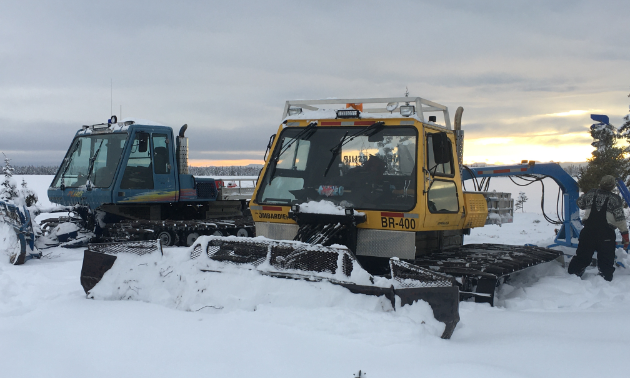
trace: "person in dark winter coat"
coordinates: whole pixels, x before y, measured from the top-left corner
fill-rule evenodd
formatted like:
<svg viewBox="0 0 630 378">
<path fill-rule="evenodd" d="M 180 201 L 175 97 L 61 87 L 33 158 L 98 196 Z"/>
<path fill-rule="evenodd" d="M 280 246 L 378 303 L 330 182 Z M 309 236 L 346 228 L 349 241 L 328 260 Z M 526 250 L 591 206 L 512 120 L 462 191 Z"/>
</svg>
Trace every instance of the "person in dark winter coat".
<svg viewBox="0 0 630 378">
<path fill-rule="evenodd" d="M 613 277 L 616 239 L 615 228 L 619 229 L 622 236 L 624 249 L 628 249 L 629 242 L 628 229 L 624 212 L 622 199 L 612 192 L 616 184 L 613 176 L 607 175 L 600 180 L 599 189 L 593 189 L 578 198 L 577 205 L 581 209 L 586 211 L 583 219 L 584 227 L 580 234 L 578 248 L 568 267 L 568 272 L 581 277 L 586 268 L 591 263 L 593 254 L 597 250 L 597 257 L 599 273 L 605 280 L 612 281 Z"/>
</svg>

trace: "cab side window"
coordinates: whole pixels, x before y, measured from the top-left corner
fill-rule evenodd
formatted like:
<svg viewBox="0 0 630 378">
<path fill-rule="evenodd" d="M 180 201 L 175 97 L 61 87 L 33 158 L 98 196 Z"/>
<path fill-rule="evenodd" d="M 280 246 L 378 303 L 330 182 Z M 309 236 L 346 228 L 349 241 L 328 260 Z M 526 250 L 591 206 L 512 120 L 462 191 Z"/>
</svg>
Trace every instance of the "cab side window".
<svg viewBox="0 0 630 378">
<path fill-rule="evenodd" d="M 427 169 L 434 175 L 448 176 L 452 177 L 454 175 L 453 162 L 452 143 L 445 133 L 434 133 L 427 135 Z"/>
<path fill-rule="evenodd" d="M 137 132 L 131 147 L 131 150 L 121 183 L 121 189 L 154 189 L 152 162 L 149 143 L 149 133 Z"/>
<path fill-rule="evenodd" d="M 171 170 L 169 148 L 169 141 L 166 134 L 153 134 L 153 156 L 154 170 L 156 174 L 169 174 Z"/>
</svg>

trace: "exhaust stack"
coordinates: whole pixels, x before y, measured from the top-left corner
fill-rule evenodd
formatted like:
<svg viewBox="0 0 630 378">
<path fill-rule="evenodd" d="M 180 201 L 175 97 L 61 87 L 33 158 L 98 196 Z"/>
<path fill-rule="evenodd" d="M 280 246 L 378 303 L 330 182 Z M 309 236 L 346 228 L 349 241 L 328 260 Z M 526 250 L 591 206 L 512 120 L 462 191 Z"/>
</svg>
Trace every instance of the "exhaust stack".
<svg viewBox="0 0 630 378">
<path fill-rule="evenodd" d="M 179 134 L 177 138 L 177 152 L 176 150 L 177 158 L 178 170 L 179 174 L 189 174 L 188 159 L 188 138 L 184 136 L 186 130 L 188 126 L 185 123 L 180 129 Z"/>
<path fill-rule="evenodd" d="M 463 166 L 463 152 L 464 136 L 464 132 L 461 128 L 461 120 L 464 110 L 461 106 L 456 109 L 454 124 L 454 131 L 456 139 L 456 150 L 458 158 L 459 167 L 460 173 L 460 177 L 461 177 Z"/>
</svg>

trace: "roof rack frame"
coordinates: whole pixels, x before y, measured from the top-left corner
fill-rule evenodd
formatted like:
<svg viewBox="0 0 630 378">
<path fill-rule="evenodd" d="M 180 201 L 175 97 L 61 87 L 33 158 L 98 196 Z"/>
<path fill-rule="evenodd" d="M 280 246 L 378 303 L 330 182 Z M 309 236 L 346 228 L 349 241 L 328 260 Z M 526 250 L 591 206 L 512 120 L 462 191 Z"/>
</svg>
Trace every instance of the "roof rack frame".
<svg viewBox="0 0 630 378">
<path fill-rule="evenodd" d="M 311 100 L 292 100 L 286 101 L 283 115 L 283 119 L 287 118 L 289 108 L 294 106 L 313 111 L 321 109 L 314 105 L 335 104 L 346 104 L 350 103 L 373 104 L 386 104 L 391 102 L 406 103 L 415 103 L 416 113 L 419 119 L 425 123 L 424 112 L 443 112 L 445 125 L 447 129 L 452 130 L 448 109 L 447 107 L 438 103 L 418 97 L 392 97 L 390 98 L 365 98 L 333 99 Z M 390 112 L 384 107 L 382 108 L 367 108 L 361 113 L 385 113 Z"/>
</svg>

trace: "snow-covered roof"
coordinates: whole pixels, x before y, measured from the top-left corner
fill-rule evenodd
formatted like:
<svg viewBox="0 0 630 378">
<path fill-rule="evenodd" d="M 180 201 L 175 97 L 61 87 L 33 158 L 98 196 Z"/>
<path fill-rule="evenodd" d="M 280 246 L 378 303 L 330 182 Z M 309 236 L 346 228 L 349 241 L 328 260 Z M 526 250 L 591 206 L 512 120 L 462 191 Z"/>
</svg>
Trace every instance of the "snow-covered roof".
<svg viewBox="0 0 630 378">
<path fill-rule="evenodd" d="M 83 126 L 83 128 L 77 132 L 77 135 L 85 135 L 106 133 L 119 132 L 123 132 L 128 130 L 131 125 L 158 126 L 167 126 L 158 122 L 146 119 L 132 117 L 131 116 L 109 126 L 108 128 L 106 123 L 89 126 Z M 96 128 L 93 126 L 101 126 Z"/>
</svg>

